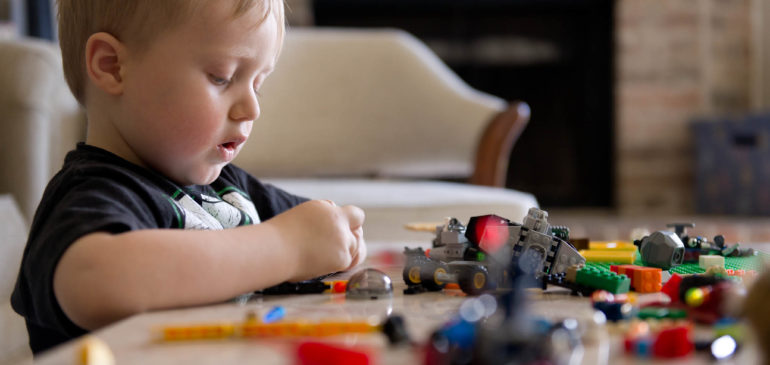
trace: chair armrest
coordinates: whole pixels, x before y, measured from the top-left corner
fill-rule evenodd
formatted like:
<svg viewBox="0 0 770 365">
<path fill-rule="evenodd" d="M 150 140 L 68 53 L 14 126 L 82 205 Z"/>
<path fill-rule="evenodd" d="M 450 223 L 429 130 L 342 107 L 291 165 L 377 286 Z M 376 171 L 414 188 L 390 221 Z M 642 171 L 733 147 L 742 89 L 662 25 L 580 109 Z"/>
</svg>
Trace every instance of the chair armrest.
<svg viewBox="0 0 770 365">
<path fill-rule="evenodd" d="M 469 183 L 479 185 L 501 187 L 505 185 L 510 153 L 513 146 L 529 121 L 530 115 L 530 107 L 523 101 L 514 101 L 509 104 L 508 108 L 495 116 L 486 126 L 476 148 L 474 171 Z"/>
</svg>

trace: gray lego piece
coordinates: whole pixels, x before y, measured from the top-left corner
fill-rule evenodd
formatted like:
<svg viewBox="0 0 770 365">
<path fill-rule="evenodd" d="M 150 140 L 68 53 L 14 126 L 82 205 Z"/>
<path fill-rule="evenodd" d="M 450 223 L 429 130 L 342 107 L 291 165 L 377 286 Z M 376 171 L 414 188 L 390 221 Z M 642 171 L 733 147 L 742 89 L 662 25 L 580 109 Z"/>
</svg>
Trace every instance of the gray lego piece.
<svg viewBox="0 0 770 365">
<path fill-rule="evenodd" d="M 531 208 L 522 225 L 494 215 L 472 217 L 467 228 L 454 218 L 448 219 L 444 225 L 437 227 L 433 245 L 428 258 L 413 250 L 405 249 L 408 259 L 403 275 L 407 285 L 422 285 L 429 290 L 439 290 L 448 282 L 457 282 L 465 293 L 475 294 L 502 284 L 506 281 L 506 270 L 514 261 L 522 271 L 537 277 L 544 275 L 566 272 L 570 266 L 585 264 L 585 259 L 567 242 L 552 234 L 546 212 L 537 208 Z"/>
<path fill-rule="evenodd" d="M 353 299 L 375 299 L 388 298 L 392 297 L 393 291 L 393 287 L 391 278 L 383 272 L 372 268 L 367 268 L 358 272 L 351 276 L 347 284 L 346 291 L 346 298 Z"/>
<path fill-rule="evenodd" d="M 685 248 L 683 243 L 679 237 L 675 232 L 667 231 L 657 231 L 648 236 L 644 237 L 641 242 L 640 249 L 641 257 L 646 265 L 660 268 L 666 270 L 682 264 L 684 259 Z"/>
<path fill-rule="evenodd" d="M 568 243 L 550 234 L 550 225 L 547 220 L 548 213 L 537 208 L 531 208 L 521 227 L 509 227 L 511 239 L 514 244 L 514 256 L 518 257 L 520 268 L 525 272 L 538 275 L 565 272 L 568 267 L 574 264 L 585 264 L 585 259 Z M 518 233 L 518 240 L 513 239 Z"/>
</svg>

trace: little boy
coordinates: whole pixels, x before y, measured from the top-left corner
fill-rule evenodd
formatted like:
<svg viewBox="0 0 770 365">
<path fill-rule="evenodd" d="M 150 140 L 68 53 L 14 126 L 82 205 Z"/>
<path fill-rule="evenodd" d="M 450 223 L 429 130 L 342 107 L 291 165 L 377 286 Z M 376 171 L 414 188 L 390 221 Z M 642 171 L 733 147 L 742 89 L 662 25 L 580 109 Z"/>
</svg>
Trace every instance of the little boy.
<svg viewBox="0 0 770 365">
<path fill-rule="evenodd" d="M 298 281 L 353 267 L 367 256 L 362 232 L 363 212 L 354 206 L 339 207 L 329 201 L 308 201 L 262 183 L 230 163 L 246 141 L 259 114 L 258 90 L 276 63 L 284 35 L 282 0 L 59 0 L 60 37 L 65 74 L 71 90 L 86 109 L 88 121 L 86 142 L 68 154 L 62 169 L 49 183 L 33 221 L 12 303 L 15 310 L 26 318 L 31 347 L 35 353 L 127 316 L 144 311 L 218 302 L 286 281 Z"/>
</svg>

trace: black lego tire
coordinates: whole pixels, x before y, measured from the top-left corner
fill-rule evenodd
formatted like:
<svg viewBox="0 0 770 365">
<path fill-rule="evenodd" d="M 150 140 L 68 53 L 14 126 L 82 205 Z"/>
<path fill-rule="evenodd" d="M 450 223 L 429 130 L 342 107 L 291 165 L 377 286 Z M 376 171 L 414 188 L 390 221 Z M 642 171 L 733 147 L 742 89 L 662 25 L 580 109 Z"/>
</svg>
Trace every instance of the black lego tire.
<svg viewBox="0 0 770 365">
<path fill-rule="evenodd" d="M 458 284 L 461 290 L 465 293 L 471 295 L 478 295 L 488 290 L 493 287 L 490 279 L 488 270 L 482 266 L 470 266 L 472 267 L 465 268 L 459 273 Z"/>
<path fill-rule="evenodd" d="M 403 275 L 403 279 L 407 286 L 421 285 L 422 283 L 421 278 L 422 266 L 425 265 L 425 261 L 421 262 L 417 260 L 408 260 L 408 261 L 404 268 Z"/>
</svg>

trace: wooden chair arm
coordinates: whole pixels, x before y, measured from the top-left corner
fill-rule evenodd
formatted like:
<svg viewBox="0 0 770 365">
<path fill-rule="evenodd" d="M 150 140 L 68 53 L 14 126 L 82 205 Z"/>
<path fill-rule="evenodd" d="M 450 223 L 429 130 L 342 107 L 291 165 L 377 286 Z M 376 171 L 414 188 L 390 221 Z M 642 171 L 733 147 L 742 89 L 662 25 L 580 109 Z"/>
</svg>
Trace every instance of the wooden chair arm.
<svg viewBox="0 0 770 365">
<path fill-rule="evenodd" d="M 530 115 L 530 109 L 527 103 L 520 101 L 514 101 L 509 104 L 508 108 L 495 116 L 487 125 L 477 146 L 474 171 L 469 182 L 478 185 L 501 187 L 505 186 L 510 153 L 515 143 L 529 121 Z"/>
</svg>

